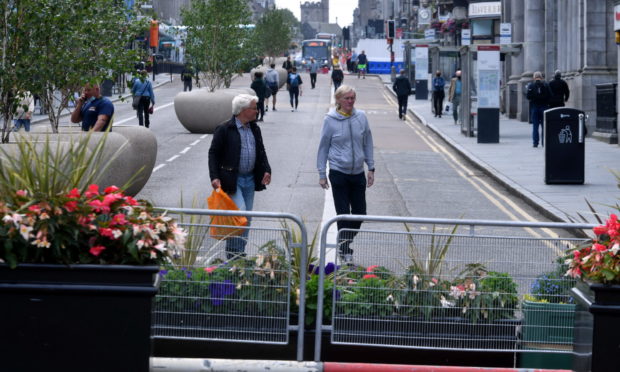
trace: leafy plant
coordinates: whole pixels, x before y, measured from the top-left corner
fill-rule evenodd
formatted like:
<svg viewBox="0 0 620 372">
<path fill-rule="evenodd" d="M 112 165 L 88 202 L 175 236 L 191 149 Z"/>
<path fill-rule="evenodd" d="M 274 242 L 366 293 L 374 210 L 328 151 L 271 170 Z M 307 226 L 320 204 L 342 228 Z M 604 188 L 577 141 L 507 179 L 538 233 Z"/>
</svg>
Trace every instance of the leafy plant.
<svg viewBox="0 0 620 372">
<path fill-rule="evenodd" d="M 341 299 L 338 303 L 337 313 L 354 316 L 388 316 L 395 313 L 395 299 L 398 297 L 392 285 L 396 282 L 392 273 L 388 269 L 375 265 L 367 268 L 361 279 L 356 281 L 352 279 L 348 279 L 346 286 L 339 286 L 342 292 Z"/>
<path fill-rule="evenodd" d="M 492 321 L 499 319 L 509 319 L 514 318 L 514 313 L 518 305 L 518 298 L 517 285 L 509 274 L 496 272 L 491 271 L 480 280 L 480 294 L 481 302 L 480 307 L 481 319 Z"/>
<path fill-rule="evenodd" d="M 190 267 L 194 266 L 203 246 L 205 240 L 208 236 L 208 231 L 209 215 L 189 214 L 180 213 L 178 219 L 178 223 L 183 226 L 187 234 L 185 244 L 185 254 L 179 257 L 173 259 L 173 264 L 178 267 Z M 204 209 L 205 205 L 204 200 L 202 202 L 195 194 L 192 200 L 192 208 Z M 183 193 L 181 192 L 180 208 L 183 208 Z M 210 257 L 206 257 L 204 261 L 209 262 Z M 214 250 L 217 245 L 213 245 L 210 250 Z M 202 252 L 207 254 L 209 252 Z"/>
<path fill-rule="evenodd" d="M 408 271 L 427 278 L 436 277 L 441 277 L 443 273 L 443 266 L 455 233 L 459 225 L 455 225 L 447 236 L 436 236 L 436 226 L 433 224 L 431 239 L 427 254 L 423 255 L 417 246 L 414 237 L 408 225 L 404 224 L 405 228 L 409 234 L 407 235 L 409 250 L 410 265 Z"/>
<path fill-rule="evenodd" d="M 529 300 L 537 302 L 556 303 L 573 303 L 573 299 L 570 294 L 570 289 L 575 286 L 576 280 L 565 275 L 567 269 L 566 265 L 560 262 L 555 270 L 548 272 L 537 277 L 531 288 Z"/>
</svg>

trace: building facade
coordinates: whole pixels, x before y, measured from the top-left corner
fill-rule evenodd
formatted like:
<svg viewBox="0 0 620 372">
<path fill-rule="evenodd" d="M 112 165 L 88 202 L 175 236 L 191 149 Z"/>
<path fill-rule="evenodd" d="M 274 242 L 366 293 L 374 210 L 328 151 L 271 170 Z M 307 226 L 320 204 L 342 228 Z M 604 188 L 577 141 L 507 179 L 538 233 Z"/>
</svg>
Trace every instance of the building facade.
<svg viewBox="0 0 620 372">
<path fill-rule="evenodd" d="M 322 0 L 319 2 L 311 2 L 307 1 L 304 3 L 300 4 L 301 14 L 301 23 L 316 22 L 329 23 L 329 0 Z"/>
<path fill-rule="evenodd" d="M 181 13 L 181 9 L 185 7 L 189 7 L 191 0 L 152 0 L 153 9 L 158 19 L 172 25 L 182 25 Z M 247 0 L 248 8 L 252 14 L 252 20 L 255 21 L 263 15 L 267 10 L 275 8 L 275 0 Z"/>
</svg>

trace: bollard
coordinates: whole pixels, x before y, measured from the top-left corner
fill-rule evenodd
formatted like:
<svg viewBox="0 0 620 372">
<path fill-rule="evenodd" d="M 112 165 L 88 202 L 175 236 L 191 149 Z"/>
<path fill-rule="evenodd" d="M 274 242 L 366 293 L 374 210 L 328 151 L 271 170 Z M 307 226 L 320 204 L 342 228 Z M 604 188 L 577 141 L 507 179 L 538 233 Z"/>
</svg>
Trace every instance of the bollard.
<svg viewBox="0 0 620 372">
<path fill-rule="evenodd" d="M 396 68 L 393 64 L 391 67 L 391 81 L 393 84 L 396 78 Z"/>
</svg>

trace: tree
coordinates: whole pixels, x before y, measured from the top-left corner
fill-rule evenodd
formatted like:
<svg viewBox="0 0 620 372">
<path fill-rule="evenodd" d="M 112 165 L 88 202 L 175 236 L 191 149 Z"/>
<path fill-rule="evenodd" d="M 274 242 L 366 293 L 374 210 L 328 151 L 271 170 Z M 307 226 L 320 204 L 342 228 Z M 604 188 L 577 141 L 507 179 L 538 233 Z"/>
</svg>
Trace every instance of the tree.
<svg viewBox="0 0 620 372">
<path fill-rule="evenodd" d="M 249 23 L 250 15 L 246 0 L 191 0 L 189 7 L 182 9 L 181 13 L 184 23 L 187 27 L 186 52 L 190 57 L 196 69 L 207 83 L 208 90 L 213 91 L 223 86 L 229 86 L 233 75 L 239 71 L 245 59 L 253 57 L 247 51 L 251 50 L 250 43 L 250 30 L 245 26 Z"/>
<path fill-rule="evenodd" d="M 293 25 L 289 15 L 285 12 L 291 13 L 287 10 L 275 9 L 266 12 L 263 16 L 256 24 L 254 35 L 254 43 L 257 47 L 259 52 L 267 56 L 274 57 L 279 55 L 287 50 L 291 42 Z"/>
<path fill-rule="evenodd" d="M 0 64 L 0 109 L 4 120 L 2 128 L 2 142 L 8 142 L 12 117 L 18 92 L 29 91 L 40 96 L 42 107 L 47 111 L 53 132 L 57 133 L 60 116 L 81 86 L 88 82 L 98 82 L 132 70 L 138 53 L 127 48 L 144 27 L 142 23 L 137 21 L 133 10 L 126 7 L 124 2 L 116 0 L 101 0 L 85 2 L 81 0 L 6 0 L 1 2 L 0 39 L 3 49 Z"/>
</svg>

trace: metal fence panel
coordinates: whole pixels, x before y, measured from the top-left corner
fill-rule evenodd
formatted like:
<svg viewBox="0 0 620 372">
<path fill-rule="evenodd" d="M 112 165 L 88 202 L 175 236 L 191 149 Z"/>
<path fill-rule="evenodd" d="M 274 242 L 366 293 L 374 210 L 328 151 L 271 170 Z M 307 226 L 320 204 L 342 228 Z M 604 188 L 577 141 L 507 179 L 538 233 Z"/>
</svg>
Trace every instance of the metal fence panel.
<svg viewBox="0 0 620 372">
<path fill-rule="evenodd" d="M 326 232 L 330 224 L 341 218 L 367 218 L 373 222 L 364 224 L 351 245 L 354 250 L 354 264 L 343 263 L 336 255 L 336 273 L 324 277 L 334 289 L 326 300 L 332 303 L 332 317 L 324 322 L 317 311 L 317 334 L 320 329 L 331 331 L 331 343 L 405 348 L 490 351 L 551 352 L 560 353 L 572 351 L 573 341 L 572 332 L 575 306 L 568 294 L 574 280 L 563 275 L 562 258 L 566 250 L 583 243 L 587 239 L 570 237 L 552 237 L 534 230 L 541 227 L 561 229 L 583 229 L 591 225 L 515 223 L 506 222 L 410 219 L 393 217 L 385 218 L 385 222 L 400 223 L 400 229 L 379 228 L 383 219 L 378 216 L 339 216 L 324 225 L 321 240 L 321 264 L 325 266 Z M 320 360 L 320 346 L 317 339 L 315 358 Z M 469 230 L 463 226 L 453 231 L 456 224 L 470 226 Z M 494 225 L 501 234 L 491 235 Z M 418 224 L 403 228 L 405 222 Z M 346 229 L 338 233 L 338 242 L 343 235 Z M 324 304 L 319 298 L 319 308 Z"/>
<path fill-rule="evenodd" d="M 305 257 L 307 242 L 305 228 L 298 217 L 287 214 L 252 212 L 241 212 L 188 209 L 168 209 L 168 214 L 176 218 L 188 233 L 185 254 L 174 260 L 173 264 L 160 272 L 160 289 L 155 301 L 153 317 L 152 335 L 157 338 L 167 338 L 275 344 L 289 344 L 289 330 L 296 328 L 303 337 L 303 324 L 290 324 L 291 303 L 294 295 L 299 297 L 301 320 L 303 316 L 304 297 L 292 292 L 293 285 L 299 286 L 302 295 L 305 288 L 305 278 L 296 278 L 296 265 L 304 265 L 306 261 L 296 263 L 294 251 L 302 252 L 297 257 Z M 250 226 L 243 229 L 240 235 L 218 236 L 213 232 L 228 234 L 236 229 L 231 226 L 211 224 L 211 217 L 216 214 L 246 216 L 252 220 Z M 302 359 L 303 338 L 298 338 L 298 359 Z M 237 251 L 244 245 L 243 253 Z M 231 256 L 230 251 L 239 253 Z M 222 227 L 230 229 L 223 232 Z"/>
</svg>

